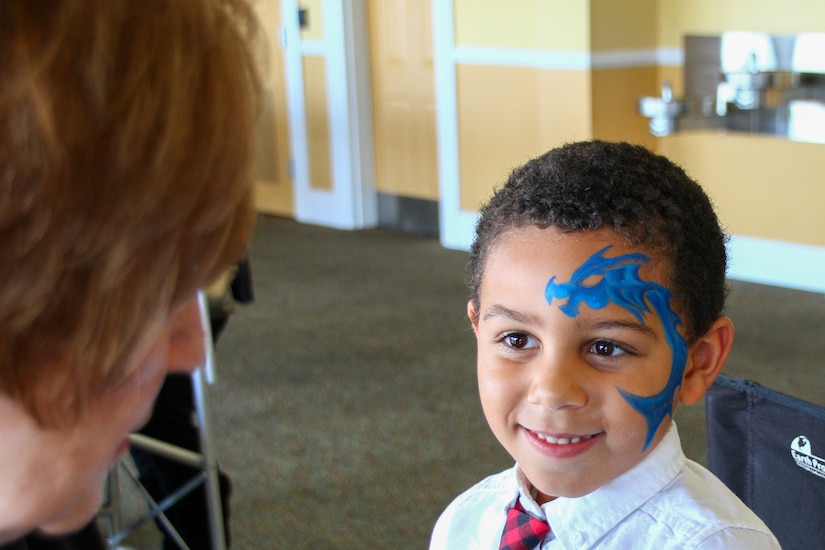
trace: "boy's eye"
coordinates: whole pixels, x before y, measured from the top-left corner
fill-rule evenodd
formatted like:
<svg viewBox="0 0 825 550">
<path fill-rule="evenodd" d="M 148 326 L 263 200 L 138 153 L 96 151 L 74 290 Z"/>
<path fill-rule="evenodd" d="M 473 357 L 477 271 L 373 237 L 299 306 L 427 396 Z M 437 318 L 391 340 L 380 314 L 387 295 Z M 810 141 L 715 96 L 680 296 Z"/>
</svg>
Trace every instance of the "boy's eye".
<svg viewBox="0 0 825 550">
<path fill-rule="evenodd" d="M 611 357 L 611 358 L 626 354 L 628 352 L 620 346 L 608 340 L 600 340 L 592 343 L 589 352 L 602 357 Z"/>
<path fill-rule="evenodd" d="M 521 332 L 514 332 L 510 333 L 506 333 L 499 338 L 499 341 L 504 343 L 507 346 L 514 349 L 525 349 L 537 347 L 535 340 L 530 336 Z"/>
</svg>

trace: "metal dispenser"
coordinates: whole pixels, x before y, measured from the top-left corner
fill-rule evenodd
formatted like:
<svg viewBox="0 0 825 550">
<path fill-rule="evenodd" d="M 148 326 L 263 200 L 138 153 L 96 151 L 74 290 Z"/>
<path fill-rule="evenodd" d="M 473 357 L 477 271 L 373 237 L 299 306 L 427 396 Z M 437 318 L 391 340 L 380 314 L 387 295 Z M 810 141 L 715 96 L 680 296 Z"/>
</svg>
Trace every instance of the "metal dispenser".
<svg viewBox="0 0 825 550">
<path fill-rule="evenodd" d="M 663 83 L 661 97 L 641 97 L 638 102 L 638 113 L 650 119 L 649 128 L 653 135 L 665 137 L 681 130 L 698 129 L 716 129 L 726 131 L 774 134 L 794 140 L 825 143 L 825 33 L 814 33 L 791 36 L 776 36 L 763 33 L 727 32 L 717 36 L 685 36 L 684 76 L 685 98 L 674 98 L 669 82 Z"/>
</svg>

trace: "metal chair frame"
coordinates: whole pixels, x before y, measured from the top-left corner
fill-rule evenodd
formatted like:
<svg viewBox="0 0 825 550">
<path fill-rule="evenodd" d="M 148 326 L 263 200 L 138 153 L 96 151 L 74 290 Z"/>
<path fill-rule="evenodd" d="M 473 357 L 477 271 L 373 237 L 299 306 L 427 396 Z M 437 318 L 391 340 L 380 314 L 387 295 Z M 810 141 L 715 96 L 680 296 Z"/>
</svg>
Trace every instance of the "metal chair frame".
<svg viewBox="0 0 825 550">
<path fill-rule="evenodd" d="M 200 312 L 205 338 L 205 364 L 191 375 L 201 452 L 197 453 L 141 434 L 130 434 L 130 443 L 143 450 L 192 467 L 199 471 L 193 478 L 158 503 L 149 494 L 141 484 L 137 473 L 125 458 L 110 472 L 103 506 L 98 513 L 98 518 L 108 526 L 107 545 L 114 549 L 139 527 L 149 521 L 156 520 L 182 550 L 190 550 L 165 514 L 166 510 L 192 491 L 204 484 L 206 490 L 210 535 L 213 550 L 226 550 L 226 545 L 217 462 L 211 437 L 207 386 L 215 382 L 214 351 L 210 326 L 206 293 L 200 292 L 199 297 Z M 125 473 L 143 497 L 149 507 L 149 512 L 128 525 L 123 525 L 120 473 Z"/>
</svg>

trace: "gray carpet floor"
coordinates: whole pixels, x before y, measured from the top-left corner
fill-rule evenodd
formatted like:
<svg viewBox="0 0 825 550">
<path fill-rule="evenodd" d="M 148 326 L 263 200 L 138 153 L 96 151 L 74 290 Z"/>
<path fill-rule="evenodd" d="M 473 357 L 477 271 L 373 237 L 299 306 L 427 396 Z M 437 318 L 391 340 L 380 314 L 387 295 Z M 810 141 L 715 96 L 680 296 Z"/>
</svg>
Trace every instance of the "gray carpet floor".
<svg viewBox="0 0 825 550">
<path fill-rule="evenodd" d="M 485 426 L 476 392 L 474 339 L 466 318 L 465 253 L 443 249 L 435 239 L 384 229 L 349 232 L 303 225 L 290 220 L 264 216 L 259 219 L 251 251 L 256 302 L 237 308 L 218 345 L 216 355 L 218 378 L 212 392 L 215 446 L 222 466 L 234 480 L 231 526 L 235 549 L 288 549 L 425 548 L 433 522 L 449 500 L 474 482 L 512 464 Z M 825 297 L 818 294 L 732 281 L 728 312 L 736 324 L 736 344 L 725 371 L 825 406 L 820 363 L 825 356 Z M 687 456 L 705 462 L 704 407 L 702 403 L 676 412 Z M 135 549 L 160 548 L 155 527 L 148 523 L 125 543 Z"/>
</svg>

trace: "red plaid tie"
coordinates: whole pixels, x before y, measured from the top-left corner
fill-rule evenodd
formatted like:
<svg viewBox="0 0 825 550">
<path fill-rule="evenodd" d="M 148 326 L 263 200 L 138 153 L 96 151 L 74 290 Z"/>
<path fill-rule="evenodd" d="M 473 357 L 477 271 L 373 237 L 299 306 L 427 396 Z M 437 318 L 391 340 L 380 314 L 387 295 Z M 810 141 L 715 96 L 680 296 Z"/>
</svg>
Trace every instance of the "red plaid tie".
<svg viewBox="0 0 825 550">
<path fill-rule="evenodd" d="M 515 506 L 508 510 L 506 523 L 502 535 L 499 550 L 533 550 L 539 546 L 551 529 L 548 523 L 530 516 L 524 509 L 518 500 Z"/>
</svg>

